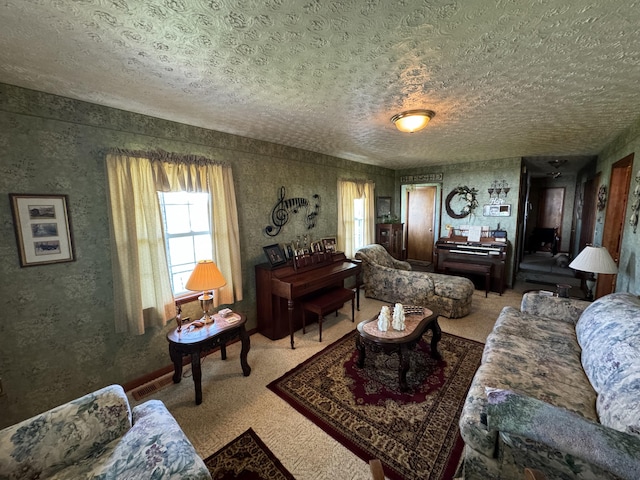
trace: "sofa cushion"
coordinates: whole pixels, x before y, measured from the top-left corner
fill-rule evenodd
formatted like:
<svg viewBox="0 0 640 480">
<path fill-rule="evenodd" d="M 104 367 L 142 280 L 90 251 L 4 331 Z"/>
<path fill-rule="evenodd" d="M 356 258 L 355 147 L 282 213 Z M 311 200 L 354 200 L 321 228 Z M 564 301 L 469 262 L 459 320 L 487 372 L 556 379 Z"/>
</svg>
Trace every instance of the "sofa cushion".
<svg viewBox="0 0 640 480">
<path fill-rule="evenodd" d="M 383 246 L 373 244 L 375 245 L 370 245 L 362 249 L 362 253 L 365 253 L 368 258 L 368 261 L 378 265 L 390 268 L 395 268 L 393 258 L 387 251 Z"/>
<path fill-rule="evenodd" d="M 635 437 L 619 433 L 596 422 L 586 420 L 561 408 L 555 407 L 532 397 L 521 395 L 516 392 L 494 389 L 487 389 L 488 407 L 488 423 L 490 427 L 499 430 L 503 436 L 507 436 L 516 441 L 516 449 L 521 452 L 526 451 L 527 445 L 517 441 L 518 437 L 536 442 L 540 446 L 533 451 L 533 457 L 523 466 L 543 465 L 547 467 L 553 465 L 553 475 L 548 478 L 606 478 L 637 479 L 640 466 L 640 460 L 637 455 L 640 443 Z M 515 476 L 499 478 L 516 478 Z"/>
<path fill-rule="evenodd" d="M 619 388 L 599 394 L 596 405 L 599 416 L 600 423 L 620 431 L 635 435 L 640 437 L 640 420 L 637 406 L 640 401 L 640 374 L 636 372 L 635 377 L 627 382 Z"/>
<path fill-rule="evenodd" d="M 77 399 L 0 431 L 0 478 L 48 478 L 67 467 L 87 457 L 98 454 L 111 442 L 125 434 L 131 427 L 131 414 L 127 398 L 121 386 L 112 385 Z"/>
<path fill-rule="evenodd" d="M 468 279 L 463 277 L 447 275 L 432 273 L 428 273 L 433 282 L 435 294 L 440 296 L 457 300 L 467 301 L 473 294 L 475 288 L 472 282 Z"/>
<path fill-rule="evenodd" d="M 524 294 L 521 303 L 521 311 L 537 316 L 566 322 L 575 325 L 583 311 L 592 304 L 590 302 L 579 300 L 552 296 L 539 291 L 532 291 Z"/>
<path fill-rule="evenodd" d="M 599 299 L 586 309 L 581 316 L 576 326 L 577 337 L 582 349 L 582 364 L 591 384 L 598 393 L 597 410 L 602 424 L 618 430 L 638 435 L 640 431 L 640 359 L 640 299 L 628 293 L 614 293 Z"/>
<path fill-rule="evenodd" d="M 543 317 L 519 311 L 516 308 L 508 306 L 503 310 L 504 314 L 501 314 L 494 325 L 492 333 L 497 334 L 508 334 L 528 339 L 530 343 L 546 345 L 551 344 L 553 349 L 560 348 L 564 351 L 575 353 L 576 359 L 580 359 L 581 351 L 577 341 L 574 324 Z"/>
<path fill-rule="evenodd" d="M 629 368 L 640 368 L 640 330 L 638 326 L 640 322 L 640 299 L 626 293 L 616 293 L 600 298 L 587 308 L 580 317 L 576 326 L 576 332 L 579 343 L 583 351 L 582 358 L 583 366 L 595 390 L 599 392 L 609 388 L 609 384 L 619 382 Z"/>
<path fill-rule="evenodd" d="M 497 432 L 489 430 L 482 419 L 486 416 L 487 403 L 484 388 L 491 387 L 516 391 L 577 413 L 590 420 L 598 421 L 595 407 L 596 395 L 580 364 L 580 351 L 572 324 L 527 314 L 512 307 L 505 307 L 501 312 L 487 341 L 484 349 L 482 363 L 475 375 L 464 406 L 460 421 L 461 433 L 466 444 L 487 456 L 494 456 Z"/>
<path fill-rule="evenodd" d="M 173 417 L 160 400 L 149 400 L 133 408 L 133 426 L 123 436 L 104 446 L 99 455 L 84 458 L 53 476 L 50 480 L 73 480 L 85 478 L 100 480 L 123 479 L 141 479 L 145 478 L 161 480 L 210 479 L 209 471 Z"/>
</svg>

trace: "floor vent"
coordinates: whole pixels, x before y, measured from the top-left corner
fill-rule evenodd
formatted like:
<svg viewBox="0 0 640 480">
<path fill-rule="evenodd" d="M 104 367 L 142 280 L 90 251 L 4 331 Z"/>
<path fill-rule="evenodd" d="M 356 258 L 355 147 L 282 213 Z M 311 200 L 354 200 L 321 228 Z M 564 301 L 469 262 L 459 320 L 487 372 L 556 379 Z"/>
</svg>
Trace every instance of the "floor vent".
<svg viewBox="0 0 640 480">
<path fill-rule="evenodd" d="M 156 392 L 162 388 L 172 383 L 173 383 L 172 377 L 173 376 L 169 375 L 158 379 L 154 381 L 141 386 L 130 392 L 135 400 L 139 400 L 148 396 Z"/>
</svg>

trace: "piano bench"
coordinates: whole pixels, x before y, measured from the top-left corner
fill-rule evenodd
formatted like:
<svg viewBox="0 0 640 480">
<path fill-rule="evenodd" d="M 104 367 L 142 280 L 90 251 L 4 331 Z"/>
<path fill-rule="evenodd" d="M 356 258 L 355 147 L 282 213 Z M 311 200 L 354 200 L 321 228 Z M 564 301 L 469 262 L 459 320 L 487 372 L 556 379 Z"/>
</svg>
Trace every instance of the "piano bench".
<svg viewBox="0 0 640 480">
<path fill-rule="evenodd" d="M 338 311 L 346 302 L 351 301 L 352 317 L 352 322 L 354 322 L 354 302 L 355 294 L 353 290 L 344 288 L 335 288 L 320 295 L 303 300 L 302 305 L 303 312 L 302 319 L 303 334 L 306 334 L 306 312 L 309 311 L 318 315 L 319 335 L 319 341 L 322 342 L 322 324 L 325 314 L 335 311 L 337 317 Z"/>
<path fill-rule="evenodd" d="M 445 273 L 451 271 L 464 273 L 479 274 L 483 274 L 485 278 L 485 297 L 487 297 L 490 289 L 491 281 L 491 275 L 493 264 L 473 264 L 448 260 L 443 261 L 443 266 Z"/>
</svg>

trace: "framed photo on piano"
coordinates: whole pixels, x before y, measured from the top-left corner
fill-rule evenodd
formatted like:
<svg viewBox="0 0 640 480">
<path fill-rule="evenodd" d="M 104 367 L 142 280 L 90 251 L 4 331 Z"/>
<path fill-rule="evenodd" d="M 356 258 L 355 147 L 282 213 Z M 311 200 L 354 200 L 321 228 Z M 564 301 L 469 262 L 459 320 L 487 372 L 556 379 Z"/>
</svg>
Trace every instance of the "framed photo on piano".
<svg viewBox="0 0 640 480">
<path fill-rule="evenodd" d="M 336 238 L 334 237 L 325 237 L 327 238 L 322 238 L 322 242 L 324 250 L 327 252 L 336 252 L 337 250 L 337 245 Z"/>
<path fill-rule="evenodd" d="M 266 256 L 271 266 L 277 266 L 286 263 L 286 258 L 284 252 L 279 244 L 274 244 L 267 246 L 263 247 Z"/>
</svg>

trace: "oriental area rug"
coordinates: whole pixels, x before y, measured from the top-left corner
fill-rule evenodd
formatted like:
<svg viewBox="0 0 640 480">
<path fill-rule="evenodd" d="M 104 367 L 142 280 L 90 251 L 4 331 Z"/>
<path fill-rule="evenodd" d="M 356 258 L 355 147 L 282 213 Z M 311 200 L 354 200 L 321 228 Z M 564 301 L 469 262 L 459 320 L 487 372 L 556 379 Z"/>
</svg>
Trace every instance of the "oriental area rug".
<svg viewBox="0 0 640 480">
<path fill-rule="evenodd" d="M 281 463 L 252 429 L 249 429 L 223 447 L 204 461 L 214 480 L 296 480 Z"/>
<path fill-rule="evenodd" d="M 403 393 L 399 390 L 398 355 L 372 352 L 367 348 L 364 368 L 357 367 L 358 353 L 354 345 L 358 332 L 354 330 L 268 385 L 270 389 L 342 444 L 365 461 L 377 458 L 382 462 L 386 477 L 396 480 L 440 480 L 453 478 L 461 456 L 463 445 L 458 426 L 459 417 L 472 379 L 480 363 L 484 344 L 445 333 L 437 346 L 443 360 L 435 360 L 430 357 L 429 334 L 410 352 L 410 367 L 407 375 L 408 391 Z"/>
</svg>

